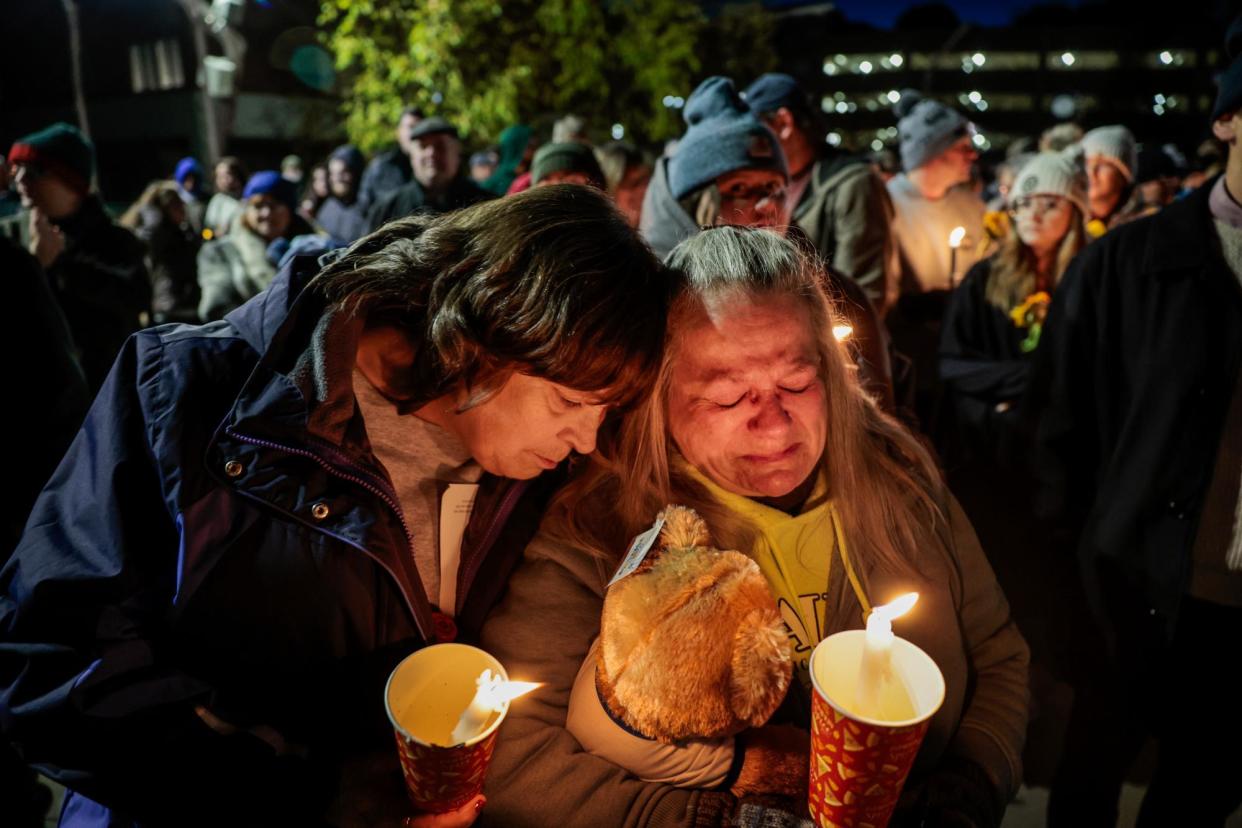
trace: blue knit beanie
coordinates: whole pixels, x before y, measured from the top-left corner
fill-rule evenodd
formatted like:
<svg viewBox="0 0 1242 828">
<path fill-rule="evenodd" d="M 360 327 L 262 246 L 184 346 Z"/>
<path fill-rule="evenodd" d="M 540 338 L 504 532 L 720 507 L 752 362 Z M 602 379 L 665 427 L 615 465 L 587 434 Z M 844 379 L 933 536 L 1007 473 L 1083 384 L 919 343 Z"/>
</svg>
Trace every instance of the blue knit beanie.
<svg viewBox="0 0 1242 828">
<path fill-rule="evenodd" d="M 178 162 L 175 169 L 174 180 L 177 184 L 182 184 L 185 178 L 190 175 L 194 175 L 201 184 L 202 178 L 202 170 L 198 161 L 192 157 L 185 157 Z"/>
<path fill-rule="evenodd" d="M 972 135 L 975 131 L 974 125 L 955 110 L 935 100 L 923 98 L 916 90 L 907 89 L 900 92 L 900 98 L 893 108 L 898 120 L 900 151 L 903 169 L 908 172 L 923 166 L 949 149 L 964 135 Z"/>
<path fill-rule="evenodd" d="M 674 198 L 680 199 L 722 175 L 740 169 L 773 169 L 788 177 L 786 162 L 777 138 L 741 98 L 729 78 L 717 76 L 704 80 L 689 97 L 684 110 L 684 118 L 689 126 L 668 163 L 669 186 Z"/>
<path fill-rule="evenodd" d="M 278 171 L 272 170 L 265 170 L 256 173 L 249 179 L 243 192 L 243 200 L 249 200 L 252 196 L 261 195 L 268 195 L 287 206 L 291 210 L 296 209 L 297 194 L 295 185 L 282 177 Z"/>
</svg>

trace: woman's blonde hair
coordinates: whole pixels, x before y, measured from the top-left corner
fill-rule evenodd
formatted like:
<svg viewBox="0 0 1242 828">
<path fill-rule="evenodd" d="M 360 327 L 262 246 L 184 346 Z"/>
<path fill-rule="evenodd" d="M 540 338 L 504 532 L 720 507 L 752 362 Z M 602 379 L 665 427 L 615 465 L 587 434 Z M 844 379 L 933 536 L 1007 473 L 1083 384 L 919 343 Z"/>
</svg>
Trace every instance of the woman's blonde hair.
<svg viewBox="0 0 1242 828">
<path fill-rule="evenodd" d="M 794 243 L 770 231 L 724 225 L 701 232 L 678 245 L 667 258 L 675 278 L 664 353 L 655 390 L 638 407 L 601 432 L 598 451 L 551 505 L 545 527 L 554 539 L 588 550 L 606 561 L 615 560 L 632 536 L 646 527 L 666 504 L 676 503 L 694 508 L 706 519 L 718 546 L 749 550 L 755 529 L 714 499 L 707 490 L 670 462 L 676 450 L 668 433 L 667 406 L 672 370 L 679 348 L 678 326 L 688 315 L 712 302 L 789 295 L 807 307 L 818 345 L 821 375 L 826 387 L 828 433 L 821 464 L 853 555 L 867 568 L 877 565 L 896 572 L 908 571 L 918 539 L 943 516 L 935 498 L 941 486 L 939 472 L 929 452 L 901 424 L 881 411 L 860 386 L 851 359 L 832 334 L 835 314 L 820 284 L 821 265 Z"/>
<path fill-rule="evenodd" d="M 1066 198 L 1066 203 L 1072 214 L 1069 228 L 1058 247 L 1049 284 L 1039 285 L 1035 254 L 1019 237 L 1015 221 L 1011 220 L 1006 234 L 1002 239 L 992 260 L 991 273 L 985 292 L 986 301 L 1007 313 L 1038 290 L 1053 291 L 1070 262 L 1087 243 L 1083 213 Z"/>
</svg>

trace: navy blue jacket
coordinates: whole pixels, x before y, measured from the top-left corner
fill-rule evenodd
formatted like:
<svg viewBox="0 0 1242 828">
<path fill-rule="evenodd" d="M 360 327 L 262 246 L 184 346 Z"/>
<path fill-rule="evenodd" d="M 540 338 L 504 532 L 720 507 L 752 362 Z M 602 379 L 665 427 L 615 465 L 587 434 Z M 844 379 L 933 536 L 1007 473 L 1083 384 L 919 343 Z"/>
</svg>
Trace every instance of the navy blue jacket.
<svg viewBox="0 0 1242 828">
<path fill-rule="evenodd" d="M 409 531 L 387 477 L 371 452 L 351 392 L 359 320 L 326 309 L 319 295 L 297 290 L 315 271 L 314 259 L 298 258 L 279 274 L 269 289 L 220 321 L 199 327 L 170 324 L 131 336 L 62 463 L 38 499 L 20 544 L 0 576 L 0 726 L 32 765 L 82 795 L 69 816 L 91 815 L 73 824 L 310 824 L 333 793 L 334 772 L 343 756 L 393 743 L 382 705 L 383 679 L 400 658 L 437 636 L 437 624 L 416 573 Z M 455 621 L 464 639 L 472 637 L 533 533 L 552 479 L 523 483 L 485 476 L 463 543 Z M 201 722 L 197 704 L 240 728 L 269 725 L 295 749 L 282 756 L 246 731 L 225 737 Z"/>
</svg>

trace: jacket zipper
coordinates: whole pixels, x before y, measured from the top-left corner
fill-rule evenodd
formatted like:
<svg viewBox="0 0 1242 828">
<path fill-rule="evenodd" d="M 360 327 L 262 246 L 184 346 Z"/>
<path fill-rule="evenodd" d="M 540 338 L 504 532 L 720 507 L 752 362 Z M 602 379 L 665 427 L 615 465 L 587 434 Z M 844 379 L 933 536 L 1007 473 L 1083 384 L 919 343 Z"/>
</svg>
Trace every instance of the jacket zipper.
<svg viewBox="0 0 1242 828">
<path fill-rule="evenodd" d="M 307 450 L 294 448 L 242 434 L 226 427 L 225 432 L 234 438 L 253 445 L 311 459 L 334 476 L 357 485 L 377 496 L 390 507 L 399 520 L 407 541 L 407 547 L 412 559 L 415 553 L 412 534 L 399 504 L 394 497 L 380 487 L 359 476 L 351 474 L 335 466 L 313 452 Z M 436 641 L 434 626 L 428 617 L 426 630 L 418 611 L 404 589 L 402 589 L 403 598 L 423 636 L 428 641 Z M 391 568 L 368 550 L 361 550 L 382 567 L 399 585 L 402 581 Z"/>
</svg>

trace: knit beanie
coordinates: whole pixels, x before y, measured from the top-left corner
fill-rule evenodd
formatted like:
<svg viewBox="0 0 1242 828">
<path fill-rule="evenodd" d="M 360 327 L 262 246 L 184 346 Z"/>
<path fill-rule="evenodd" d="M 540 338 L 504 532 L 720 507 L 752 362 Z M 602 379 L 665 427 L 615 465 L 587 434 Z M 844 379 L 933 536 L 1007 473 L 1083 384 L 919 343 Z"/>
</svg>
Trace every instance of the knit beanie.
<svg viewBox="0 0 1242 828">
<path fill-rule="evenodd" d="M 765 73 L 749 85 L 741 96 L 756 114 L 772 113 L 783 107 L 799 112 L 806 107 L 805 95 L 794 77 L 784 73 Z"/>
<path fill-rule="evenodd" d="M 202 181 L 202 171 L 201 166 L 195 158 L 191 157 L 185 157 L 180 160 L 175 167 L 174 180 L 179 185 L 183 183 L 185 178 L 190 175 L 194 175 L 200 184 Z"/>
<path fill-rule="evenodd" d="M 1082 166 L 1080 153 L 1072 151 L 1064 152 L 1040 152 L 1024 164 L 1015 178 L 1008 195 L 1010 207 L 1024 197 L 1047 195 L 1057 196 L 1067 199 L 1076 206 L 1084 217 L 1090 217 L 1087 201 L 1087 184 L 1085 171 Z"/>
<path fill-rule="evenodd" d="M 1123 125 L 1112 125 L 1092 129 L 1085 134 L 1080 143 L 1087 160 L 1099 156 L 1104 158 L 1115 164 L 1129 181 L 1134 182 L 1138 161 L 1138 150 L 1134 135 Z"/>
<path fill-rule="evenodd" d="M 92 144 L 75 126 L 62 122 L 57 122 L 46 128 L 17 140 L 10 150 L 8 159 L 11 164 L 32 164 L 57 177 L 78 193 L 87 194 L 94 168 L 94 149 Z"/>
<path fill-rule="evenodd" d="M 588 146 L 579 142 L 543 144 L 534 155 L 531 166 L 532 185 L 536 185 L 550 173 L 564 171 L 581 173 L 586 175 L 602 189 L 604 185 L 604 176 L 592 149 Z"/>
<path fill-rule="evenodd" d="M 703 81 L 688 98 L 683 114 L 688 127 L 668 163 L 668 177 L 671 193 L 675 199 L 680 199 L 724 174 L 741 169 L 772 169 L 787 177 L 787 167 L 778 139 L 739 96 L 732 81 L 726 77 L 715 76 Z"/>
<path fill-rule="evenodd" d="M 1227 32 L 1225 42 L 1225 51 L 1230 64 L 1217 78 L 1218 92 L 1211 116 L 1213 121 L 1242 109 L 1242 14 L 1234 19 Z"/>
<path fill-rule="evenodd" d="M 937 101 L 923 98 L 916 90 L 907 89 L 902 91 L 893 111 L 897 114 L 901 157 L 903 169 L 908 172 L 918 169 L 945 152 L 963 136 L 974 134 L 974 125 L 957 111 Z"/>
<path fill-rule="evenodd" d="M 329 157 L 329 160 L 338 160 L 344 162 L 347 168 L 353 171 L 356 175 L 361 174 L 365 166 L 365 158 L 360 150 L 355 145 L 349 144 L 339 146 L 333 150 Z"/>
<path fill-rule="evenodd" d="M 279 172 L 274 170 L 265 170 L 256 173 L 249 179 L 243 192 L 243 201 L 247 201 L 252 197 L 258 195 L 269 195 L 276 200 L 284 204 L 291 210 L 296 209 L 297 192 L 294 184 L 281 176 Z"/>
</svg>

